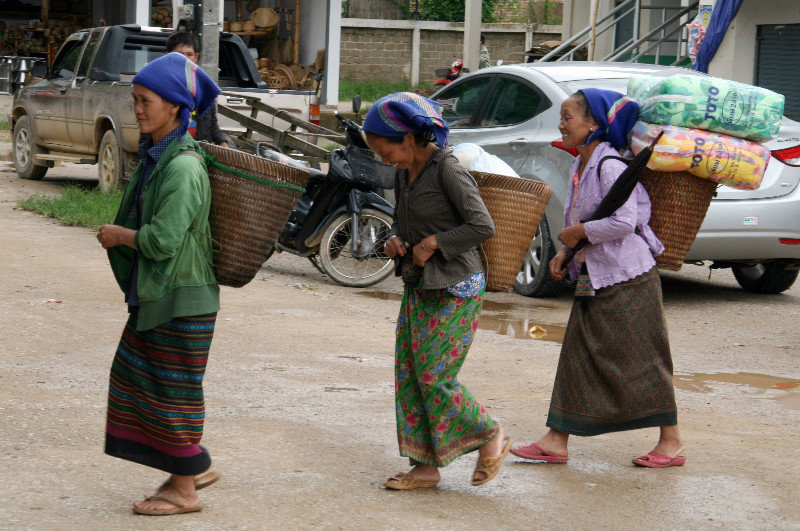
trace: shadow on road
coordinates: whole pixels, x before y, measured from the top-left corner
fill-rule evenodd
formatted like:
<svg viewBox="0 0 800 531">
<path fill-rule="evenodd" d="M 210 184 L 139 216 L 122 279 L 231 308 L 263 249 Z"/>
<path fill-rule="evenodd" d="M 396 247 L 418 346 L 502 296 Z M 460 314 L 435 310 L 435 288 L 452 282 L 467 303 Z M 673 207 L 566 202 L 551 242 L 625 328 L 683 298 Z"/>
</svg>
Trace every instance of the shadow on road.
<svg viewBox="0 0 800 531">
<path fill-rule="evenodd" d="M 781 294 L 771 295 L 751 293 L 743 290 L 736 283 L 729 271 L 713 271 L 711 281 L 698 276 L 689 277 L 669 272 L 661 271 L 661 275 L 663 296 L 665 304 L 695 305 L 712 304 L 723 301 L 728 302 L 739 302 L 751 304 L 761 304 L 795 306 L 800 302 L 797 296 L 790 291 Z"/>
</svg>

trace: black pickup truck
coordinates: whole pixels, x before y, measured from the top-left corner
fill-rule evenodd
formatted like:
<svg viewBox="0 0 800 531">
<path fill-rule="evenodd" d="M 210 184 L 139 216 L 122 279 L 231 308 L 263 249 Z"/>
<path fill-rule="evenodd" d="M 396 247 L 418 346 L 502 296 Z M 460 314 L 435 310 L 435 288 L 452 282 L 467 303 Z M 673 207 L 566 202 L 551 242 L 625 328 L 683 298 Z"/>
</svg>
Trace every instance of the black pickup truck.
<svg viewBox="0 0 800 531">
<path fill-rule="evenodd" d="M 136 72 L 148 62 L 163 54 L 170 29 L 141 27 L 137 25 L 120 25 L 81 30 L 71 35 L 63 44 L 50 68 L 38 62 L 30 73 L 43 79 L 21 88 L 14 96 L 9 122 L 12 133 L 12 157 L 17 173 L 24 179 L 41 179 L 56 161 L 97 164 L 99 185 L 105 191 L 111 190 L 127 177 L 136 164 L 139 132 L 132 105 L 131 82 Z M 219 84 L 222 89 L 246 97 L 255 96 L 274 107 L 283 109 L 306 120 L 315 93 L 306 91 L 278 91 L 269 89 L 261 78 L 245 44 L 238 35 L 222 32 L 219 43 Z"/>
</svg>

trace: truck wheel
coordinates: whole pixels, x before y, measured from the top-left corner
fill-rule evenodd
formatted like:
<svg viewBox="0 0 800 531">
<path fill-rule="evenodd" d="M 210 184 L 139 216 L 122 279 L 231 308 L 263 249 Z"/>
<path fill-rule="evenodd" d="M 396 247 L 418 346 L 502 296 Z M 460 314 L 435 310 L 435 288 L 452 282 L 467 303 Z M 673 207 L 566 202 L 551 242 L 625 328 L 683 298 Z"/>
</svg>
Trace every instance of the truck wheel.
<svg viewBox="0 0 800 531">
<path fill-rule="evenodd" d="M 105 132 L 100 143 L 97 162 L 99 187 L 103 192 L 107 194 L 115 190 L 123 183 L 126 161 L 122 151 L 119 147 L 115 130 L 111 129 Z"/>
<path fill-rule="evenodd" d="M 44 152 L 43 148 L 35 145 L 33 139 L 30 128 L 29 121 L 27 116 L 21 116 L 15 124 L 12 139 L 12 157 L 15 168 L 19 176 L 23 179 L 39 180 L 43 178 L 47 170 L 47 166 L 38 166 L 34 164 L 34 156 Z"/>
<path fill-rule="evenodd" d="M 797 278 L 800 270 L 796 269 L 785 269 L 785 264 L 781 262 L 767 262 L 746 267 L 736 266 L 732 267 L 733 275 L 744 291 L 765 294 L 776 294 L 788 290 L 793 284 Z"/>
<path fill-rule="evenodd" d="M 559 295 L 564 289 L 564 285 L 552 279 L 549 272 L 549 263 L 556 253 L 550 234 L 547 220 L 544 216 L 540 223 L 538 232 L 532 241 L 516 279 L 513 289 L 520 294 L 532 297 L 551 297 Z"/>
</svg>

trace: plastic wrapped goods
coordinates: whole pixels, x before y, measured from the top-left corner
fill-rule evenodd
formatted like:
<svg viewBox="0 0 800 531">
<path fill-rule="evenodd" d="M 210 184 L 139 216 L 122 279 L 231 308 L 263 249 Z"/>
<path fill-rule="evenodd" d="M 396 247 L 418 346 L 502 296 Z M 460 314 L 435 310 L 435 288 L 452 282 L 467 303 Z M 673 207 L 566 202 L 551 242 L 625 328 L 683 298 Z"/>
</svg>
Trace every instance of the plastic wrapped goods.
<svg viewBox="0 0 800 531">
<path fill-rule="evenodd" d="M 476 144 L 470 143 L 462 143 L 453 147 L 453 154 L 463 166 L 470 170 L 514 177 L 520 177 L 510 166 L 497 156 L 486 152 L 483 148 Z"/>
<path fill-rule="evenodd" d="M 706 178 L 737 189 L 755 190 L 759 187 L 770 158 L 770 151 L 762 145 L 738 138 L 706 131 L 666 125 L 656 125 L 638 121 L 632 131 L 631 148 L 636 155 L 653 140 L 663 128 L 664 134 L 655 149 L 648 163 L 648 168 L 658 171 L 671 172 L 687 171 L 699 177 Z"/>
<path fill-rule="evenodd" d="M 784 109 L 785 97 L 766 89 L 708 76 L 692 75 L 675 75 L 665 78 L 638 79 L 643 76 L 632 76 L 628 86 L 628 94 L 640 103 L 640 119 L 647 122 L 708 130 L 760 142 L 768 141 L 778 133 Z"/>
</svg>

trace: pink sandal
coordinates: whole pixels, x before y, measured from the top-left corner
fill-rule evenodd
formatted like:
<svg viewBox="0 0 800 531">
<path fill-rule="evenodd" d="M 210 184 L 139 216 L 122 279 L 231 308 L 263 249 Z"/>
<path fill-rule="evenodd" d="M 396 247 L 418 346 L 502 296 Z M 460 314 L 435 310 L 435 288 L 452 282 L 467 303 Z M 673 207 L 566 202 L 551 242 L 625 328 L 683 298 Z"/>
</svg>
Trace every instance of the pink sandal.
<svg viewBox="0 0 800 531">
<path fill-rule="evenodd" d="M 530 444 L 517 447 L 512 449 L 511 453 L 519 457 L 536 461 L 541 461 L 549 463 L 568 463 L 568 457 L 554 454 L 546 451 L 535 443 L 530 443 Z"/>
<path fill-rule="evenodd" d="M 632 460 L 633 464 L 638 466 L 652 468 L 664 468 L 674 466 L 683 466 L 686 460 L 685 456 L 678 455 L 673 457 L 668 456 L 651 451 L 647 454 Z"/>
</svg>

